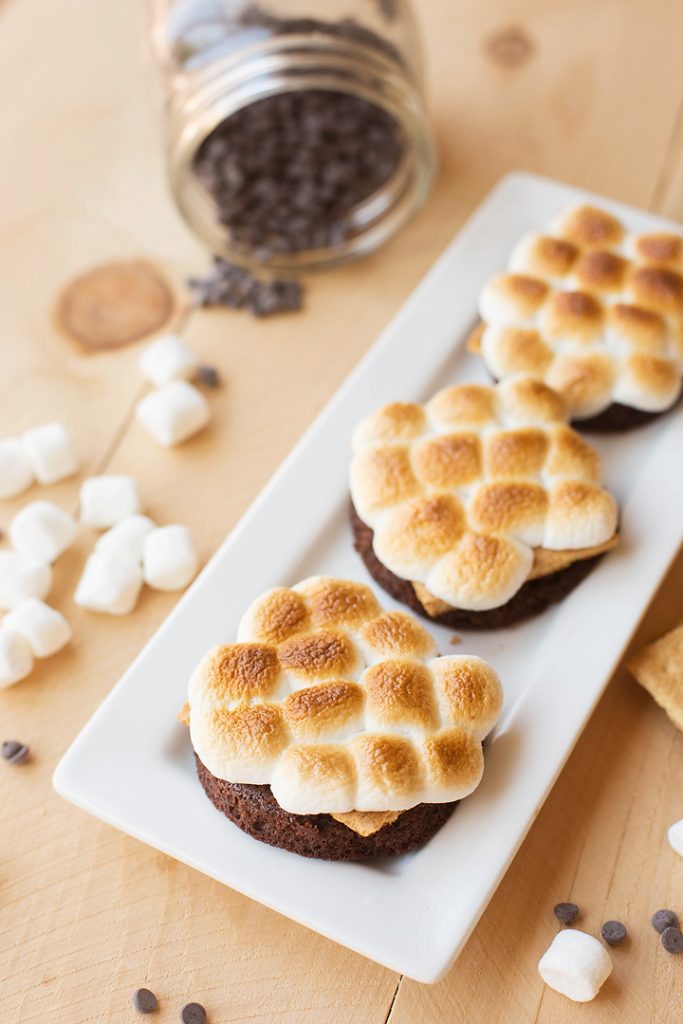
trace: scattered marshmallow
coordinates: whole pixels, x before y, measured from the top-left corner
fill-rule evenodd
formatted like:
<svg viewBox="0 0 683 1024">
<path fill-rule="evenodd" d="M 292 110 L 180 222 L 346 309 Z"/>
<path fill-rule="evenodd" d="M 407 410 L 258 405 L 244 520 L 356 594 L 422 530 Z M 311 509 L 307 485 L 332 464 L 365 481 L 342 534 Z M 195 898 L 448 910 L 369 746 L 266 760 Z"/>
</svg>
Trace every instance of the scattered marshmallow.
<svg viewBox="0 0 683 1024">
<path fill-rule="evenodd" d="M 195 576 L 198 566 L 198 559 L 188 527 L 181 525 L 171 525 L 155 529 L 145 537 L 143 549 L 143 577 L 145 582 L 154 589 L 165 591 L 174 591 L 184 589 Z"/>
<path fill-rule="evenodd" d="M 167 334 L 159 337 L 145 348 L 139 360 L 139 367 L 144 377 L 154 385 L 159 387 L 175 379 L 191 379 L 195 374 L 198 368 L 198 361 L 180 336 L 173 334 Z"/>
<path fill-rule="evenodd" d="M 27 431 L 22 438 L 23 445 L 36 477 L 41 484 L 53 484 L 75 474 L 79 468 L 79 462 L 68 433 L 64 426 L 58 422 L 50 422 Z"/>
<path fill-rule="evenodd" d="M 85 480 L 80 488 L 81 519 L 86 525 L 96 528 L 106 528 L 111 527 L 128 517 L 140 513 L 140 501 L 136 482 L 132 477 L 124 475 L 102 475 L 91 477 Z"/>
<path fill-rule="evenodd" d="M 199 390 L 185 380 L 173 380 L 147 395 L 138 403 L 136 412 L 138 420 L 156 442 L 165 447 L 172 447 L 184 441 L 199 431 L 208 423 L 210 416 L 208 403 Z"/>
<path fill-rule="evenodd" d="M 0 608 L 9 610 L 15 608 L 28 598 L 35 598 L 42 600 L 46 597 L 52 584 L 52 570 L 50 564 L 31 556 L 22 554 L 13 550 L 5 549 L 0 551 Z"/>
<path fill-rule="evenodd" d="M 87 609 L 113 615 L 127 615 L 134 609 L 143 582 L 140 564 L 135 559 L 117 552 L 96 550 L 88 557 L 74 596 L 74 600 L 76 604 Z"/>
<path fill-rule="evenodd" d="M 20 633 L 3 626 L 0 630 L 0 688 L 5 688 L 15 684 L 29 675 L 33 667 L 33 656 L 29 643 Z"/>
<path fill-rule="evenodd" d="M 123 519 L 100 537 L 95 544 L 95 550 L 127 555 L 141 563 L 143 558 L 143 544 L 147 535 L 156 528 L 156 524 L 147 516 L 136 514 Z"/>
<path fill-rule="evenodd" d="M 611 958 L 600 942 L 592 936 L 579 930 L 569 928 L 558 933 L 538 964 L 539 973 L 548 986 L 571 999 L 580 1002 L 588 1002 L 595 997 L 612 970 Z"/>
<path fill-rule="evenodd" d="M 5 616 L 0 632 L 6 629 L 19 634 L 28 642 L 34 658 L 47 658 L 63 648 L 72 639 L 72 631 L 70 625 L 61 613 L 38 599 L 30 598 Z"/>
<path fill-rule="evenodd" d="M 670 844 L 674 851 L 683 857 L 683 819 L 671 825 L 668 831 L 668 839 Z"/>
<path fill-rule="evenodd" d="M 10 540 L 15 550 L 24 555 L 31 556 L 42 561 L 52 563 L 73 543 L 77 533 L 77 524 L 69 513 L 52 502 L 41 500 L 36 500 L 24 506 L 15 516 L 11 522 L 8 531 Z"/>
<path fill-rule="evenodd" d="M 0 500 L 13 497 L 28 489 L 34 481 L 34 472 L 29 458 L 21 441 L 16 438 L 8 438 L 0 441 Z"/>
</svg>

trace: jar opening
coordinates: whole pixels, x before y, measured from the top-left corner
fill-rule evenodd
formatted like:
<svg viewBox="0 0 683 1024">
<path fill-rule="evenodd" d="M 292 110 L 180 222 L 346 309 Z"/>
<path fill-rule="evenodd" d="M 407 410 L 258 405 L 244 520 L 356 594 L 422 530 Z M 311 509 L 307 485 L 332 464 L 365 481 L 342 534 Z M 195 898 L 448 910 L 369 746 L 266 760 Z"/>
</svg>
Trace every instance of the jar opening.
<svg viewBox="0 0 683 1024">
<path fill-rule="evenodd" d="M 186 219 L 215 253 L 230 261 L 253 267 L 293 270 L 339 263 L 373 250 L 398 229 L 427 196 L 433 171 L 433 149 L 424 113 L 411 80 L 395 59 L 363 42 L 291 33 L 250 44 L 248 53 L 232 54 L 173 99 L 192 115 L 173 119 L 182 127 L 170 140 L 171 180 L 176 199 Z"/>
</svg>

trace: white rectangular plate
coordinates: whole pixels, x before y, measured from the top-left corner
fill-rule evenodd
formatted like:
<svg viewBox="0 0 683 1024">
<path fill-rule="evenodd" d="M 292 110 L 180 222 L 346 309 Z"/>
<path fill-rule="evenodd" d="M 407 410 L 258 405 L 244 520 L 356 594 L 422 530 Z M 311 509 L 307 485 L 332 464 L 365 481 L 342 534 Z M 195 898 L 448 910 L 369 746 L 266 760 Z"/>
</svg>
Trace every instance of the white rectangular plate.
<svg viewBox="0 0 683 1024">
<path fill-rule="evenodd" d="M 622 505 L 622 538 L 619 546 L 564 603 L 529 624 L 489 634 L 465 633 L 457 652 L 474 652 L 493 662 L 502 677 L 506 696 L 501 723 L 488 749 L 484 782 L 421 852 L 365 865 L 311 861 L 256 842 L 226 820 L 206 799 L 196 778 L 187 732 L 176 720 L 191 670 L 209 646 L 233 640 L 241 612 L 263 590 L 316 574 L 332 574 L 371 582 L 352 546 L 348 521 L 347 471 L 350 433 L 362 415 L 390 400 L 424 400 L 446 383 L 486 378 L 479 362 L 465 352 L 464 340 L 477 318 L 476 299 L 484 280 L 504 265 L 511 246 L 523 232 L 541 225 L 566 205 L 592 198 L 612 210 L 636 231 L 670 226 L 658 218 L 527 174 L 512 174 L 495 188 L 281 467 L 261 495 L 64 756 L 53 779 L 59 793 L 92 814 L 305 925 L 411 978 L 430 984 L 444 974 L 467 939 L 545 799 L 680 543 L 683 500 L 683 413 L 680 409 L 639 431 L 598 440 L 608 483 Z M 449 653 L 452 631 L 432 628 L 442 653 Z M 385 607 L 394 602 L 378 593 Z"/>
</svg>

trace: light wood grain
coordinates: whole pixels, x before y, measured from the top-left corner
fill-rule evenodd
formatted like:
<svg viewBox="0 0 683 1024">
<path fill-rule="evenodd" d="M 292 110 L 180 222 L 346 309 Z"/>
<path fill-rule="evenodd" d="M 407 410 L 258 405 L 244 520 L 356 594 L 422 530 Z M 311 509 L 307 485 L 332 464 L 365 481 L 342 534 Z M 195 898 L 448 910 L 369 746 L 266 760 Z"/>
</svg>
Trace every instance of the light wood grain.
<svg viewBox="0 0 683 1024">
<path fill-rule="evenodd" d="M 225 388 L 210 397 L 214 415 L 210 431 L 174 452 L 160 452 L 130 419 L 140 389 L 136 348 L 99 356 L 83 356 L 54 330 L 50 309 L 60 287 L 81 270 L 110 259 L 147 257 L 177 280 L 206 260 L 179 220 L 166 195 L 154 92 L 142 50 L 142 4 L 5 0 L 0 9 L 0 197 L 0 290 L 3 338 L 0 390 L 0 437 L 52 416 L 65 420 L 76 436 L 86 473 L 107 466 L 137 475 L 150 511 L 162 521 L 189 521 L 207 558 L 336 387 L 400 305 L 474 205 L 506 169 L 522 166 L 683 217 L 683 65 L 680 60 L 683 8 L 674 0 L 611 2 L 543 0 L 423 0 L 418 5 L 428 48 L 431 96 L 442 154 L 442 172 L 429 206 L 387 250 L 360 264 L 312 280 L 305 314 L 261 323 L 240 314 L 203 312 L 190 319 L 188 341 L 225 376 Z M 682 814 L 683 739 L 620 669 L 517 858 L 455 968 L 441 984 L 429 989 L 398 978 L 78 812 L 53 795 L 49 777 L 60 755 L 174 603 L 174 597 L 145 593 L 136 614 L 119 622 L 75 609 L 70 596 L 92 537 L 86 536 L 57 564 L 55 600 L 75 624 L 76 642 L 21 685 L 0 695 L 0 733 L 30 742 L 36 757 L 25 769 L 0 771 L 3 838 L 0 860 L 0 1011 L 4 1019 L 28 1024 L 132 1021 L 130 991 L 147 983 L 163 1001 L 159 1021 L 174 1021 L 183 1002 L 194 997 L 211 1009 L 211 1021 L 300 1024 L 412 1024 L 565 1021 L 573 1008 L 541 985 L 535 963 L 554 932 L 551 909 L 556 900 L 574 898 L 584 907 L 584 926 L 594 932 L 607 915 L 625 918 L 633 937 L 629 947 L 614 952 L 615 974 L 596 1003 L 577 1010 L 587 1022 L 673 1021 L 683 1002 L 683 963 L 662 953 L 646 919 L 659 904 L 683 905 L 683 869 L 663 840 L 666 825 Z M 680 558 L 643 625 L 640 638 L 655 636 L 675 621 L 683 606 L 683 563 Z M 528 41 L 528 57 L 512 68 L 492 59 L 491 40 L 512 29 Z M 41 493 L 76 508 L 78 479 Z M 2 503 L 0 525 L 6 525 L 18 502 Z"/>
</svg>

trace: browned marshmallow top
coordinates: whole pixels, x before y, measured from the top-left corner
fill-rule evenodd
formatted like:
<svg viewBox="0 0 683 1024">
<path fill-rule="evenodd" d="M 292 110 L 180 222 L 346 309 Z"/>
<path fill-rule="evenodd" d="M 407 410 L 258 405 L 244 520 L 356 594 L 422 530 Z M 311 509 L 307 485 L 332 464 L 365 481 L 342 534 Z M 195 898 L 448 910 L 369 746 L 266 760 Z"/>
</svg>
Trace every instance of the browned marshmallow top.
<svg viewBox="0 0 683 1024">
<path fill-rule="evenodd" d="M 446 387 L 426 404 L 396 403 L 384 406 L 363 420 L 354 433 L 350 485 L 353 501 L 360 518 L 374 530 L 373 547 L 380 561 L 399 577 L 424 585 L 431 594 L 457 609 L 484 610 L 504 605 L 521 587 L 532 571 L 533 549 L 578 550 L 603 544 L 615 534 L 618 511 L 613 497 L 601 487 L 601 465 L 596 451 L 566 424 L 567 408 L 558 393 L 529 375 L 515 375 L 496 387 L 471 384 Z"/>
<path fill-rule="evenodd" d="M 402 811 L 422 802 L 448 802 L 466 797 L 479 783 L 484 766 L 481 743 L 499 716 L 502 697 L 498 675 L 482 660 L 473 656 L 437 656 L 431 636 L 407 612 L 384 612 L 368 587 L 354 582 L 315 576 L 293 587 L 269 590 L 248 609 L 239 627 L 238 642 L 217 647 L 206 653 L 189 683 L 190 728 L 193 747 L 211 773 L 226 781 L 269 785 L 281 806 L 292 813 L 344 813 L 352 811 Z"/>
<path fill-rule="evenodd" d="M 593 417 L 615 402 L 646 411 L 660 412 L 670 407 L 680 395 L 683 370 L 683 237 L 666 232 L 631 235 L 613 215 L 592 206 L 581 206 L 563 213 L 545 231 L 524 236 L 513 250 L 507 270 L 491 279 L 481 293 L 479 307 L 484 329 L 481 338 L 481 353 L 491 374 L 498 380 L 519 372 L 530 373 L 557 389 L 565 400 L 572 419 Z"/>
</svg>

